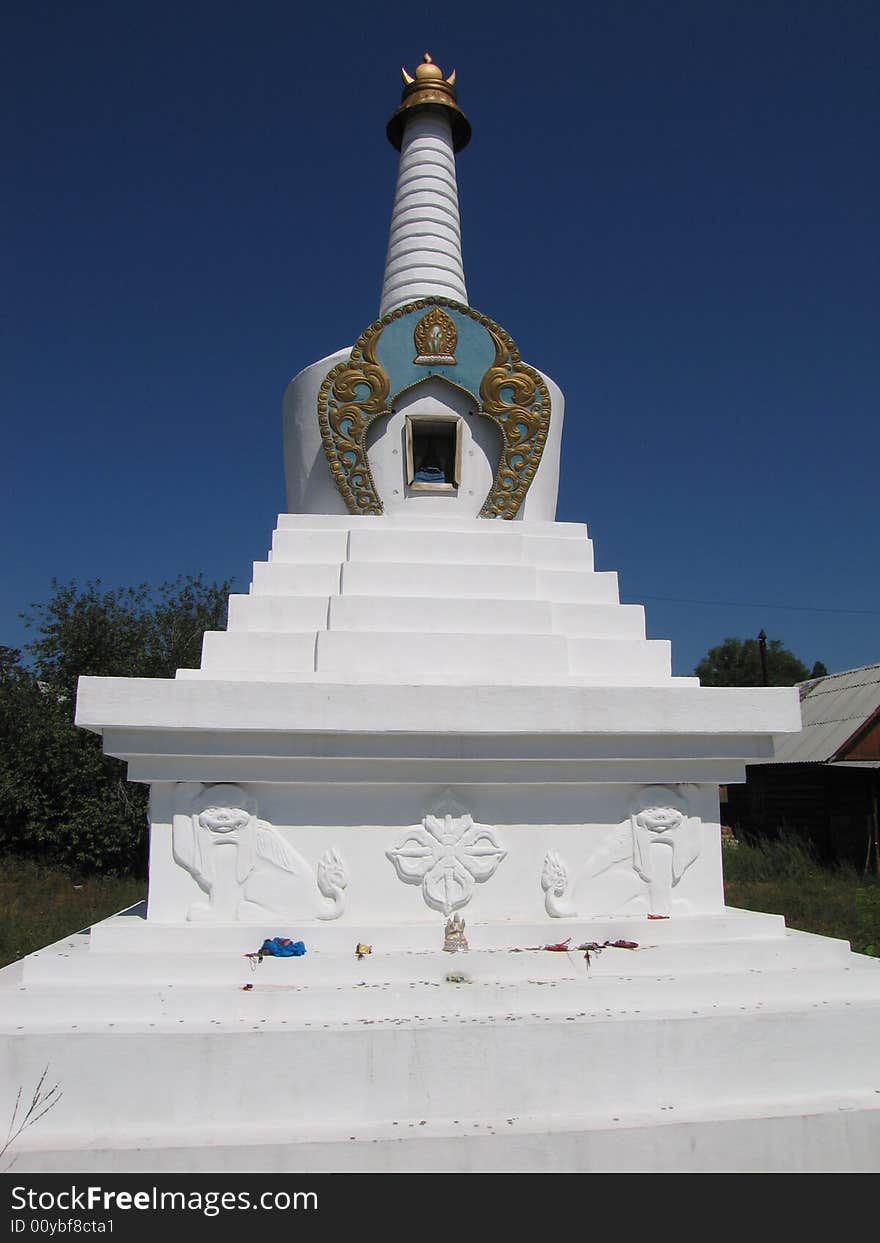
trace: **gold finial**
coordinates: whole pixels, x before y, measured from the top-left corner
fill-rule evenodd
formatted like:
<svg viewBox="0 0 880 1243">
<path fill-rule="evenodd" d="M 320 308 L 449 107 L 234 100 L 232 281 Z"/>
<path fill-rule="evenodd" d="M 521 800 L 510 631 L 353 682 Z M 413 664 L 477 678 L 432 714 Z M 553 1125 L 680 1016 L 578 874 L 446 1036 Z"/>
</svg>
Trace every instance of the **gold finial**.
<svg viewBox="0 0 880 1243">
<path fill-rule="evenodd" d="M 425 82 L 443 80 L 443 75 L 441 70 L 433 62 L 429 52 L 424 52 L 423 61 L 415 70 L 415 77 L 418 82 Z"/>
<path fill-rule="evenodd" d="M 454 151 L 460 151 L 470 141 L 471 127 L 465 116 L 458 106 L 455 88 L 456 76 L 455 70 L 446 78 L 429 53 L 425 52 L 422 61 L 411 75 L 405 68 L 400 69 L 404 85 L 401 103 L 389 121 L 386 132 L 389 140 L 396 149 L 400 150 L 405 122 L 417 109 L 442 108 L 448 113 L 452 128 Z"/>
</svg>

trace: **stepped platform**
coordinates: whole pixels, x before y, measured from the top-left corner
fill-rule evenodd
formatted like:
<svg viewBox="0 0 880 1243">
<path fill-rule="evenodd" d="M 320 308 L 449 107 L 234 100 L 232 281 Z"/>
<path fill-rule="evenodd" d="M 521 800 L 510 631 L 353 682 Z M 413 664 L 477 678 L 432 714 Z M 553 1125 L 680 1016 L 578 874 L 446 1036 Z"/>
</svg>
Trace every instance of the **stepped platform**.
<svg viewBox="0 0 880 1243">
<path fill-rule="evenodd" d="M 643 607 L 620 604 L 616 574 L 594 570 L 592 545 L 584 525 L 522 522 L 489 524 L 478 519 L 420 520 L 416 517 L 349 517 L 280 515 L 267 562 L 255 563 L 250 593 L 230 598 L 227 630 L 205 634 L 200 669 L 179 671 L 179 679 L 279 680 L 376 679 L 389 683 L 440 684 L 696 686 L 696 678 L 673 678 L 669 642 L 646 638 Z"/>
<path fill-rule="evenodd" d="M 627 1170 L 880 1170 L 880 1155 L 870 1141 L 880 1120 L 876 1043 L 880 1028 L 880 963 L 851 953 L 846 943 L 787 929 L 781 917 L 724 909 L 715 915 L 659 921 L 619 918 L 553 923 L 553 938 L 571 939 L 568 953 L 543 950 L 548 924 L 499 921 L 469 925 L 470 951 L 451 955 L 439 948 L 443 921 L 364 927 L 358 931 L 373 953 L 357 960 L 353 931 L 337 924 L 285 929 L 307 940 L 305 957 L 252 962 L 245 957 L 278 928 L 152 924 L 137 906 L 0 971 L 0 1029 L 9 1059 L 4 1082 L 29 1089 L 45 1065 L 63 1090 L 62 1102 L 15 1144 L 15 1172 L 42 1171 Z M 607 947 L 586 962 L 579 943 L 635 940 L 637 948 Z"/>
</svg>

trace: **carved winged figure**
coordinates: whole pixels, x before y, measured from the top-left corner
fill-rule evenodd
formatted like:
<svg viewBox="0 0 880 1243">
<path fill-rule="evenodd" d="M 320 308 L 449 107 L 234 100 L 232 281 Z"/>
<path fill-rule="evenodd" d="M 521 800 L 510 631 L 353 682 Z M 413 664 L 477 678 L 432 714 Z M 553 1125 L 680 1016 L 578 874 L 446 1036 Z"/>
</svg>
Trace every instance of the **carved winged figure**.
<svg viewBox="0 0 880 1243">
<path fill-rule="evenodd" d="M 191 874 L 208 899 L 192 904 L 187 915 L 189 921 L 237 921 L 240 917 L 240 907 L 247 899 L 245 886 L 261 859 L 288 873 L 301 874 L 304 862 L 271 825 L 257 819 L 257 801 L 239 787 L 232 785 L 215 785 L 201 790 L 192 802 L 192 811 L 174 813 L 172 829 L 172 850 L 176 862 Z"/>
<path fill-rule="evenodd" d="M 699 819 L 688 815 L 684 801 L 675 791 L 664 787 L 649 788 L 642 794 L 642 804 L 631 816 L 633 867 L 638 876 L 647 884 L 651 911 L 659 915 L 669 915 L 672 907 L 672 892 L 688 869 L 699 856 L 701 847 L 701 825 Z M 657 852 L 658 845 L 668 847 L 663 851 Z"/>
</svg>

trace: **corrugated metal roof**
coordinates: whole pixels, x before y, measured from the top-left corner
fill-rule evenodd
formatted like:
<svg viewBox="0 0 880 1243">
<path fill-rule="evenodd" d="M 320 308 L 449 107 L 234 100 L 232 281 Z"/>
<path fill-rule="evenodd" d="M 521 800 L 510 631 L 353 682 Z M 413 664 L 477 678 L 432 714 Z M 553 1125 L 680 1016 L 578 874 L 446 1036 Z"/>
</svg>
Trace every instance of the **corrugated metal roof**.
<svg viewBox="0 0 880 1243">
<path fill-rule="evenodd" d="M 799 685 L 803 726 L 799 733 L 775 736 L 775 754 L 770 763 L 811 763 L 827 762 L 839 749 L 880 706 L 880 663 L 806 682 Z"/>
</svg>

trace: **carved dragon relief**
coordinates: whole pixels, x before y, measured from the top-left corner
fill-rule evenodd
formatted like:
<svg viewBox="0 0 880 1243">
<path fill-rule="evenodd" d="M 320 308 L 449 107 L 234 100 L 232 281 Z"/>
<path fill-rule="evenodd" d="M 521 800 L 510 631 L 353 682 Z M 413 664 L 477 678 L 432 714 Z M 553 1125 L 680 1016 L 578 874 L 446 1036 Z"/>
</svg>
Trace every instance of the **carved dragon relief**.
<svg viewBox="0 0 880 1243">
<path fill-rule="evenodd" d="M 399 308 L 373 323 L 359 338 L 348 360 L 334 366 L 324 379 L 318 397 L 318 415 L 324 449 L 333 478 L 351 514 L 382 514 L 383 507 L 369 463 L 366 445 L 368 431 L 377 418 L 391 415 L 391 378 L 376 359 L 376 347 L 384 329 L 394 321 L 427 308 L 447 306 L 479 323 L 489 334 L 495 353 L 494 362 L 481 378 L 478 412 L 494 421 L 502 435 L 502 449 L 494 480 L 480 512 L 480 517 L 514 519 L 539 466 L 547 438 L 551 412 L 549 392 L 540 374 L 522 361 L 514 341 L 497 323 L 470 307 L 440 296 L 418 300 Z"/>
<path fill-rule="evenodd" d="M 316 872 L 271 824 L 257 818 L 257 800 L 242 787 L 225 784 L 203 787 L 183 782 L 178 788 L 177 803 L 172 822 L 172 853 L 177 864 L 190 874 L 206 897 L 189 905 L 186 917 L 189 922 L 234 922 L 263 919 L 267 916 L 334 919 L 343 914 L 348 875 L 344 861 L 336 850 L 327 850 L 318 862 Z M 321 899 L 331 901 L 329 909 Z"/>
</svg>

